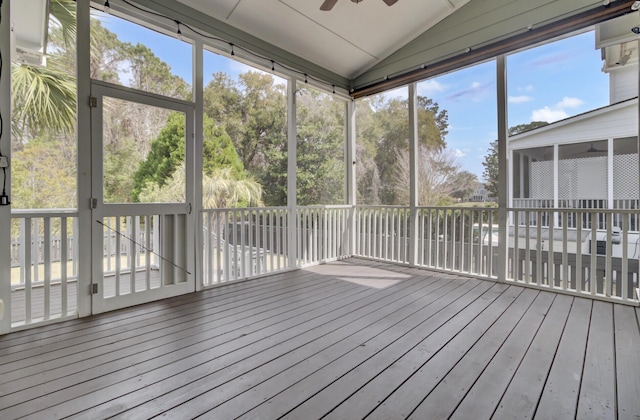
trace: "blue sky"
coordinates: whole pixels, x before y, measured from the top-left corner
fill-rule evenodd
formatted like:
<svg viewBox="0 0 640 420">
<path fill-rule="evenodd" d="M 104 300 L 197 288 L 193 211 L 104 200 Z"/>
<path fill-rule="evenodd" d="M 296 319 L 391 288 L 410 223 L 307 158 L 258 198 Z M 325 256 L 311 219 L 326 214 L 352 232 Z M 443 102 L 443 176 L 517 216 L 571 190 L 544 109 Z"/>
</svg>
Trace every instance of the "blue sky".
<svg viewBox="0 0 640 420">
<path fill-rule="evenodd" d="M 550 123 L 597 108 L 607 105 L 609 92 L 608 77 L 601 71 L 602 63 L 599 50 L 594 49 L 594 32 L 587 32 L 563 40 L 510 55 L 507 59 L 508 89 L 508 118 L 509 126 L 542 120 Z M 463 168 L 475 174 L 482 180 L 482 163 L 490 142 L 497 138 L 496 63 L 491 61 L 422 82 L 418 86 L 418 94 L 430 97 L 449 113 L 449 133 L 446 139 L 448 147 L 454 149 Z M 174 73 L 192 83 L 191 45 L 111 16 L 100 16 L 105 26 L 117 34 L 122 41 L 145 44 L 161 59 L 169 63 Z M 213 72 L 224 71 L 234 78 L 251 68 L 243 64 L 215 54 L 206 52 L 204 56 L 205 72 L 205 86 Z M 405 88 L 384 95 L 388 97 L 407 94 Z"/>
</svg>

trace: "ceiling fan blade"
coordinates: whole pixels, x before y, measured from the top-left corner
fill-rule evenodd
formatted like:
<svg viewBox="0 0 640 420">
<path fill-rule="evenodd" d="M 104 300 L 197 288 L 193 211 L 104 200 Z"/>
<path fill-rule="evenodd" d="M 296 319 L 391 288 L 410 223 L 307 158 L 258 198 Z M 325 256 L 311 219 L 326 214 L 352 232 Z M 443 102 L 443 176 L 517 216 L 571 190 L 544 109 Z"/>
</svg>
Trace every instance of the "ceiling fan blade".
<svg viewBox="0 0 640 420">
<path fill-rule="evenodd" d="M 389 6 L 391 6 L 397 2 L 399 0 L 382 0 Z"/>
<path fill-rule="evenodd" d="M 321 5 L 320 10 L 325 11 L 330 11 L 334 6 L 337 2 L 339 0 L 325 0 L 323 4 Z"/>
</svg>

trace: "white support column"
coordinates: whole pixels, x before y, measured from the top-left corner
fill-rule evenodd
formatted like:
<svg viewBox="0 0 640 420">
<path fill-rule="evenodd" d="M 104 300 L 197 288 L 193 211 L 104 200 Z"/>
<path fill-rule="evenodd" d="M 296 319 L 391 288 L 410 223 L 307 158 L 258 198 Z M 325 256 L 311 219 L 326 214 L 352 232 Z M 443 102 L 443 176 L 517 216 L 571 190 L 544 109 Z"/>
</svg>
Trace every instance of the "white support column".
<svg viewBox="0 0 640 420">
<path fill-rule="evenodd" d="M 296 88 L 297 80 L 289 77 L 287 87 L 287 124 L 288 146 L 287 184 L 288 230 L 288 254 L 291 268 L 300 268 L 300 264 L 297 257 L 297 224 L 296 220 L 297 206 L 297 132 L 296 105 Z"/>
<path fill-rule="evenodd" d="M 92 170 L 91 111 L 89 107 L 89 98 L 91 94 L 90 69 L 90 0 L 78 0 L 76 4 L 77 10 L 77 105 L 77 153 L 78 157 L 77 168 L 77 202 L 79 215 L 77 237 L 73 239 L 78 243 L 78 310 L 79 316 L 87 316 L 91 314 L 92 308 L 90 289 L 92 281 L 92 229 L 99 228 L 96 223 L 92 223 L 90 203 L 92 195 Z"/>
<path fill-rule="evenodd" d="M 613 192 L 614 184 L 614 173 L 613 169 L 614 163 L 614 143 L 613 138 L 609 138 L 607 148 L 608 152 L 607 157 L 607 209 L 614 209 L 614 190 Z"/>
<path fill-rule="evenodd" d="M 348 227 L 349 231 L 348 240 L 348 254 L 352 255 L 356 245 L 355 206 L 357 203 L 357 184 L 356 161 L 356 115 L 357 109 L 355 101 L 351 100 L 346 103 L 346 124 L 347 128 L 346 133 L 346 156 L 345 160 L 346 178 L 346 191 L 347 195 L 346 200 L 347 204 L 351 206 L 349 214 Z"/>
<path fill-rule="evenodd" d="M 518 199 L 519 198 L 525 198 L 524 195 L 525 187 L 524 180 L 524 176 L 525 160 L 524 156 L 520 151 L 519 154 L 519 179 L 520 191 Z M 526 164 L 528 165 L 528 158 Z"/>
<path fill-rule="evenodd" d="M 417 83 L 411 83 L 408 87 L 409 137 L 410 176 L 410 183 L 409 187 L 410 191 L 410 222 L 408 235 L 410 240 L 409 243 L 409 264 L 413 266 L 417 263 L 418 259 L 418 212 L 417 208 L 419 203 L 418 190 L 418 159 L 419 147 L 418 140 L 417 95 Z"/>
<path fill-rule="evenodd" d="M 0 75 L 0 112 L 2 119 L 2 135 L 0 139 L 0 151 L 10 162 L 11 154 L 11 94 L 10 31 L 10 0 L 4 0 L 1 7 L 0 38 L 0 51 L 2 55 L 2 71 Z M 11 265 L 10 261 L 11 251 L 11 206 L 0 206 L 0 334 L 9 332 L 11 325 Z M 6 192 L 11 199 L 11 166 L 4 171 L 0 171 L 0 194 L 5 183 L 6 185 Z"/>
<path fill-rule="evenodd" d="M 507 151 L 508 131 L 507 104 L 506 67 L 506 60 L 504 55 L 499 55 L 496 60 L 497 78 L 497 98 L 498 112 L 497 116 L 498 140 L 498 166 L 499 170 L 498 175 L 498 222 L 499 232 L 498 255 L 496 269 L 498 281 L 505 281 L 507 274 L 508 228 L 507 224 L 508 188 L 508 180 L 509 176 L 508 171 Z"/>
<path fill-rule="evenodd" d="M 508 207 L 512 208 L 514 207 L 513 198 L 514 194 L 513 190 L 514 188 L 513 184 L 514 184 L 513 180 L 514 176 L 513 177 L 514 170 L 513 165 L 514 161 L 513 156 L 513 151 L 509 149 L 508 141 L 507 144 L 508 166 Z M 511 215 L 509 215 L 508 220 L 509 224 L 513 224 L 513 221 Z"/>
<path fill-rule="evenodd" d="M 198 291 L 203 288 L 203 260 L 202 245 L 204 240 L 203 235 L 203 221 L 201 212 L 202 208 L 202 194 L 203 188 L 202 184 L 203 162 L 203 118 L 204 111 L 203 86 L 203 45 L 202 40 L 198 38 L 194 41 L 193 50 L 193 76 L 194 84 L 193 99 L 195 103 L 195 128 L 194 126 L 195 137 L 194 148 L 195 152 L 194 161 L 194 199 L 192 203 L 192 215 L 196 231 L 193 239 L 195 241 L 195 284 Z"/>
<path fill-rule="evenodd" d="M 553 148 L 553 205 L 554 209 L 559 209 L 559 145 L 554 143 Z M 559 226 L 559 216 L 558 212 L 553 211 L 554 222 L 554 226 Z"/>
</svg>

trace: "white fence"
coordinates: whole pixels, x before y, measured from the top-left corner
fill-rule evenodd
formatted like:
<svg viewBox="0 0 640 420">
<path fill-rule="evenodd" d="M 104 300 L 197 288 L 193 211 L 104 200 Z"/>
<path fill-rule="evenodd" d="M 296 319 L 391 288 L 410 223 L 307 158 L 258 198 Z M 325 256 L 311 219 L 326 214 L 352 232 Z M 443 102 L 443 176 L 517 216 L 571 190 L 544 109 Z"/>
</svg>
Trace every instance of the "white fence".
<svg viewBox="0 0 640 420">
<path fill-rule="evenodd" d="M 289 248 L 288 237 L 289 217 L 287 208 L 281 207 L 233 209 L 211 209 L 202 211 L 203 240 L 202 245 L 202 260 L 203 286 L 209 286 L 234 280 L 281 271 L 292 267 L 288 252 Z"/>
<path fill-rule="evenodd" d="M 530 209 L 508 209 L 508 219 L 516 222 L 507 227 L 507 266 L 503 268 L 507 281 L 540 288 L 619 302 L 636 303 L 639 274 L 640 238 L 637 229 L 633 230 L 631 223 L 638 213 L 631 210 Z M 373 259 L 406 264 L 410 263 L 409 253 L 412 246 L 416 249 L 415 265 L 447 272 L 496 279 L 500 269 L 498 262 L 499 228 L 497 224 L 497 208 L 473 208 L 445 207 L 416 209 L 415 227 L 411 226 L 410 208 L 406 207 L 358 206 L 356 210 L 356 241 L 354 255 Z"/>
<path fill-rule="evenodd" d="M 12 293 L 11 302 L 12 325 L 21 325 L 70 316 L 76 314 L 77 298 L 78 249 L 76 240 L 78 231 L 77 222 L 77 213 L 73 210 L 16 210 L 12 214 L 11 259 L 11 285 Z"/>
<path fill-rule="evenodd" d="M 205 286 L 274 273 L 352 256 L 423 267 L 447 272 L 494 279 L 502 272 L 508 282 L 618 302 L 637 303 L 640 248 L 636 209 L 526 208 L 508 208 L 508 219 L 506 267 L 498 267 L 499 232 L 496 208 L 467 208 L 453 207 L 417 208 L 414 216 L 409 207 L 387 206 L 313 206 L 298 208 L 294 214 L 286 207 L 203 210 L 201 224 L 201 283 Z M 77 302 L 78 248 L 77 212 L 69 210 L 16 211 L 12 213 L 11 300 L 12 325 L 17 326 L 76 315 Z M 127 273 L 144 274 L 147 291 L 158 278 L 153 269 L 162 263 L 157 256 L 157 216 L 104 218 L 104 279 L 113 277 L 115 296 L 137 286 L 120 285 L 119 276 L 126 283 Z M 633 203 L 620 204 L 633 207 Z M 123 236 L 111 232 L 124 232 Z"/>
</svg>

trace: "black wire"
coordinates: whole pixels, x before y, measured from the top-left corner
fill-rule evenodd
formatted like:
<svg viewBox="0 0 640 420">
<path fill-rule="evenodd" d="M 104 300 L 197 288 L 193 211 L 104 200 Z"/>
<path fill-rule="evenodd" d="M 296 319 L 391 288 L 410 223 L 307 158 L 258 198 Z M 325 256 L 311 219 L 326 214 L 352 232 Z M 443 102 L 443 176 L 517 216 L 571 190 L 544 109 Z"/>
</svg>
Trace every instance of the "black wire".
<svg viewBox="0 0 640 420">
<path fill-rule="evenodd" d="M 230 42 L 224 39 L 206 34 L 184 23 L 157 12 L 141 7 L 127 0 L 121 0 L 122 2 L 139 11 L 171 21 L 177 24 L 179 29 L 182 26 L 188 29 L 195 34 L 203 38 L 210 40 L 228 44 L 234 53 L 234 49 L 242 51 L 259 59 L 275 64 L 292 73 L 302 76 L 309 80 L 313 80 L 318 83 L 326 86 L 334 91 L 334 85 L 299 70 L 286 65 L 238 45 Z"/>
<path fill-rule="evenodd" d="M 113 231 L 113 232 L 139 246 L 145 250 L 157 256 L 162 260 L 167 262 L 191 276 L 191 272 L 180 266 L 156 252 L 155 252 L 144 245 L 127 236 L 121 232 L 118 231 L 105 224 L 99 220 L 96 220 L 96 222 L 109 230 Z"/>
</svg>

